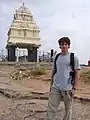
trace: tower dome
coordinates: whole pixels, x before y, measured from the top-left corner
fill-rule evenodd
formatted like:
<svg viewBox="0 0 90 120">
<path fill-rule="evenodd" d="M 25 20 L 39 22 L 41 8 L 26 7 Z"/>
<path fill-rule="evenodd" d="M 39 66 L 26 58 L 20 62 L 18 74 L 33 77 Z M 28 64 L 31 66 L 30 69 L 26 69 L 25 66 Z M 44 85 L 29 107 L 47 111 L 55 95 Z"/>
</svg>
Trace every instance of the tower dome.
<svg viewBox="0 0 90 120">
<path fill-rule="evenodd" d="M 24 7 L 24 2 L 23 4 L 17 11 L 17 13 L 21 14 L 19 13 L 23 14 L 21 13 L 31 14 L 31 12 L 25 5 Z"/>
</svg>

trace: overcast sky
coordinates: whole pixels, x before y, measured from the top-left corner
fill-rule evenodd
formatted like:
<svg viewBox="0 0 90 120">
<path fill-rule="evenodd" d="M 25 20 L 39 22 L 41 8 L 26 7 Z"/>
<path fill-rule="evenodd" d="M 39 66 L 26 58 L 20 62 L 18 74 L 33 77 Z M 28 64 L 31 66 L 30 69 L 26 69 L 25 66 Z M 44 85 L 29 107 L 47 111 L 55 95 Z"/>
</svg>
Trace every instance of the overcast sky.
<svg viewBox="0 0 90 120">
<path fill-rule="evenodd" d="M 50 51 L 51 48 L 58 50 L 59 50 L 58 47 L 57 41 L 60 37 L 65 36 L 66 36 L 70 37 L 71 41 L 71 50 L 76 53 L 80 60 L 80 63 L 85 63 L 86 65 L 89 58 L 90 60 L 90 52 L 89 54 L 90 48 L 90 0 L 0 0 L 0 49 L 5 48 L 6 43 L 7 39 L 7 34 L 9 27 L 11 24 L 13 19 L 13 15 L 15 12 L 15 10 L 19 8 L 22 4 L 24 2 L 26 7 L 27 6 L 30 9 L 33 15 L 36 22 L 39 27 L 41 32 L 40 33 L 42 47 L 40 48 L 41 50 Z"/>
</svg>

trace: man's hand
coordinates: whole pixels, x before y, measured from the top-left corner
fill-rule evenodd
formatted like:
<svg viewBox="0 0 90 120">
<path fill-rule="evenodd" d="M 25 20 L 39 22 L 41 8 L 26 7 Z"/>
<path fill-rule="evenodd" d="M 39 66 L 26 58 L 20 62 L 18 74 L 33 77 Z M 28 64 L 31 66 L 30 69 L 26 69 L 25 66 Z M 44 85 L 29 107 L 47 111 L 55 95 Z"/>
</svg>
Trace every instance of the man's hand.
<svg viewBox="0 0 90 120">
<path fill-rule="evenodd" d="M 75 90 L 73 88 L 72 90 L 72 96 L 76 95 L 75 94 Z"/>
<path fill-rule="evenodd" d="M 77 90 L 73 89 L 71 91 L 71 96 L 74 97 L 75 93 L 75 91 Z"/>
</svg>

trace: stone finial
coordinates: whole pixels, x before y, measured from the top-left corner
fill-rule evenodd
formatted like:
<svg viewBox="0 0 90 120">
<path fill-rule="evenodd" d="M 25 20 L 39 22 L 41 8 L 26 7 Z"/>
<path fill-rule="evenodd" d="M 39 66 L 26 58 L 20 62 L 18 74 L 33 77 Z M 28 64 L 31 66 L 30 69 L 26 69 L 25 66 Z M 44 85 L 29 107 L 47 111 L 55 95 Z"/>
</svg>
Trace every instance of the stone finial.
<svg viewBox="0 0 90 120">
<path fill-rule="evenodd" d="M 23 1 L 23 5 L 24 7 L 24 3 Z"/>
<path fill-rule="evenodd" d="M 17 10 L 16 8 L 16 12 L 17 14 Z"/>
</svg>

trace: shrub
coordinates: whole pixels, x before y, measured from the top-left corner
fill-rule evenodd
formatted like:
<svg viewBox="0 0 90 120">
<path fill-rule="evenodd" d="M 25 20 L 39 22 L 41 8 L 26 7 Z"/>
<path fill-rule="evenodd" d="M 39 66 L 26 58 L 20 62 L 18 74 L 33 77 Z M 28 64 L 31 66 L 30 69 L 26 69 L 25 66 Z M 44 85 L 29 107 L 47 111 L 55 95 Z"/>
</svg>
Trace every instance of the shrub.
<svg viewBox="0 0 90 120">
<path fill-rule="evenodd" d="M 32 76 L 37 76 L 46 74 L 46 70 L 43 68 L 35 68 L 37 69 L 32 69 L 30 73 L 31 73 Z"/>
</svg>

